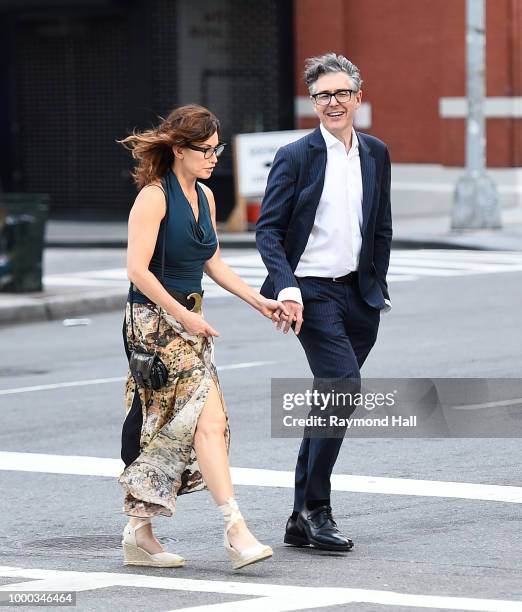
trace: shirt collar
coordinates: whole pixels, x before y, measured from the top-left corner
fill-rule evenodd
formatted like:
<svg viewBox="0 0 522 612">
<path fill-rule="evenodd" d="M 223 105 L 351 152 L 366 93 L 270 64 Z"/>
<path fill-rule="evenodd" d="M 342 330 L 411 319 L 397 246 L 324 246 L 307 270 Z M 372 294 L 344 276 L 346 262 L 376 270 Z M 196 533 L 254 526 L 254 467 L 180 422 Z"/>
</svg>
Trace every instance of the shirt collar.
<svg viewBox="0 0 522 612">
<path fill-rule="evenodd" d="M 326 144 L 327 148 L 340 144 L 344 147 L 343 143 L 327 130 L 321 122 L 320 129 Z M 353 153 L 359 148 L 359 144 L 357 136 L 354 128 L 352 126 L 352 138 L 351 147 L 349 153 Z"/>
</svg>

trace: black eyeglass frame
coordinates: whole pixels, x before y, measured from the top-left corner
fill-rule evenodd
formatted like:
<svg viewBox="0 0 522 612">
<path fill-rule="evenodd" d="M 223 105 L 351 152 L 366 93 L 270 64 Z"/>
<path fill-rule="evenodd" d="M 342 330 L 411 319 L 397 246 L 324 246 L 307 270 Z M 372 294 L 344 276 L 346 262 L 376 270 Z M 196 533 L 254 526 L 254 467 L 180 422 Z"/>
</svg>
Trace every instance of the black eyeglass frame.
<svg viewBox="0 0 522 612">
<path fill-rule="evenodd" d="M 204 159 L 210 159 L 214 153 L 218 158 L 222 154 L 228 143 L 221 142 L 220 141 L 216 147 L 201 147 L 191 144 L 186 144 L 186 148 L 204 153 Z M 211 152 L 208 156 L 208 153 L 210 150 Z"/>
<path fill-rule="evenodd" d="M 356 90 L 348 89 L 339 89 L 332 93 L 328 92 L 319 92 L 315 94 L 311 94 L 310 98 L 313 98 L 315 103 L 321 106 L 328 106 L 331 102 L 333 96 L 336 100 L 339 104 L 347 103 L 345 102 L 350 102 L 353 96 L 358 93 Z M 336 95 L 342 92 L 349 92 L 350 96 L 347 101 L 340 102 Z M 326 104 L 317 102 L 317 96 L 322 95 L 328 95 L 329 99 Z"/>
</svg>

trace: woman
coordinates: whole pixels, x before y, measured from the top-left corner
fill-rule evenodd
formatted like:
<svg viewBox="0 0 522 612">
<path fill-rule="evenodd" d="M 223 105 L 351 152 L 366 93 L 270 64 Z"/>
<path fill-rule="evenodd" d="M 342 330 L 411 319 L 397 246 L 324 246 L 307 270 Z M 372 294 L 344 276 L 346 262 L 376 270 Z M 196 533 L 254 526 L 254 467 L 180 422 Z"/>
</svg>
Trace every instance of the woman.
<svg viewBox="0 0 522 612">
<path fill-rule="evenodd" d="M 272 557 L 272 549 L 258 542 L 247 528 L 234 497 L 228 462 L 229 432 L 227 412 L 213 359 L 213 337 L 220 335 L 203 317 L 201 307 L 203 270 L 222 287 L 241 298 L 268 318 L 278 322 L 286 311 L 280 302 L 266 299 L 248 285 L 221 260 L 216 231 L 215 201 L 211 190 L 197 180 L 209 178 L 224 148 L 218 137 L 219 122 L 211 112 L 201 106 L 189 105 L 174 110 L 157 128 L 133 134 L 119 142 L 129 149 L 138 163 L 133 175 L 140 190 L 129 215 L 127 272 L 131 285 L 124 326 L 124 339 L 128 357 L 131 349 L 157 354 L 168 369 L 167 384 L 157 391 L 137 385 L 130 371 L 126 383 L 126 417 L 122 434 L 122 453 L 126 466 L 118 480 L 125 492 L 123 510 L 130 518 L 122 536 L 125 564 L 171 567 L 184 565 L 183 557 L 165 551 L 152 532 L 151 517 L 158 515 L 173 516 L 178 495 L 208 488 L 225 519 L 224 545 L 235 569 Z"/>
</svg>

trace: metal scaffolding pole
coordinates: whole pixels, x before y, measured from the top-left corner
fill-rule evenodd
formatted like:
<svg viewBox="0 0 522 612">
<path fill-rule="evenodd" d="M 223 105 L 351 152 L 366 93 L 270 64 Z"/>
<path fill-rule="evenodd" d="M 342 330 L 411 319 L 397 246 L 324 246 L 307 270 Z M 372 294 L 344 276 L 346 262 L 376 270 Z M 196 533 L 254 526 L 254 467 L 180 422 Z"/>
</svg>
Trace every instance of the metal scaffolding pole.
<svg viewBox="0 0 522 612">
<path fill-rule="evenodd" d="M 459 179 L 455 188 L 451 229 L 501 228 L 501 223 L 496 184 L 486 173 L 486 142 L 484 108 L 485 88 L 485 0 L 466 0 L 466 19 L 467 23 L 466 40 L 467 100 L 466 145 L 466 165 L 465 174 Z"/>
</svg>

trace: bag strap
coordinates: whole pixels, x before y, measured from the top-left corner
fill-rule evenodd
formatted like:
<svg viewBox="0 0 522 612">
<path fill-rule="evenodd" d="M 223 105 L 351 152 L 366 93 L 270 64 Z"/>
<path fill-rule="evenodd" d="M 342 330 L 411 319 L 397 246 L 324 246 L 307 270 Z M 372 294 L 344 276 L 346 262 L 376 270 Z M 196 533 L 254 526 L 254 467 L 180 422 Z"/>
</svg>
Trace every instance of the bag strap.
<svg viewBox="0 0 522 612">
<path fill-rule="evenodd" d="M 161 276 L 162 285 L 164 285 L 165 259 L 166 247 L 166 237 L 168 225 L 169 209 L 169 201 L 165 187 L 165 178 L 162 176 L 161 181 L 162 186 L 161 188 L 164 193 L 166 201 L 166 214 L 162 222 L 165 221 L 162 249 Z M 133 293 L 135 285 L 131 282 L 130 285 L 130 314 L 132 341 L 135 342 L 134 320 L 133 313 L 133 308 L 134 304 Z M 156 333 L 156 344 L 158 340 L 159 334 L 162 308 L 159 306 L 158 317 L 158 323 Z"/>
</svg>

